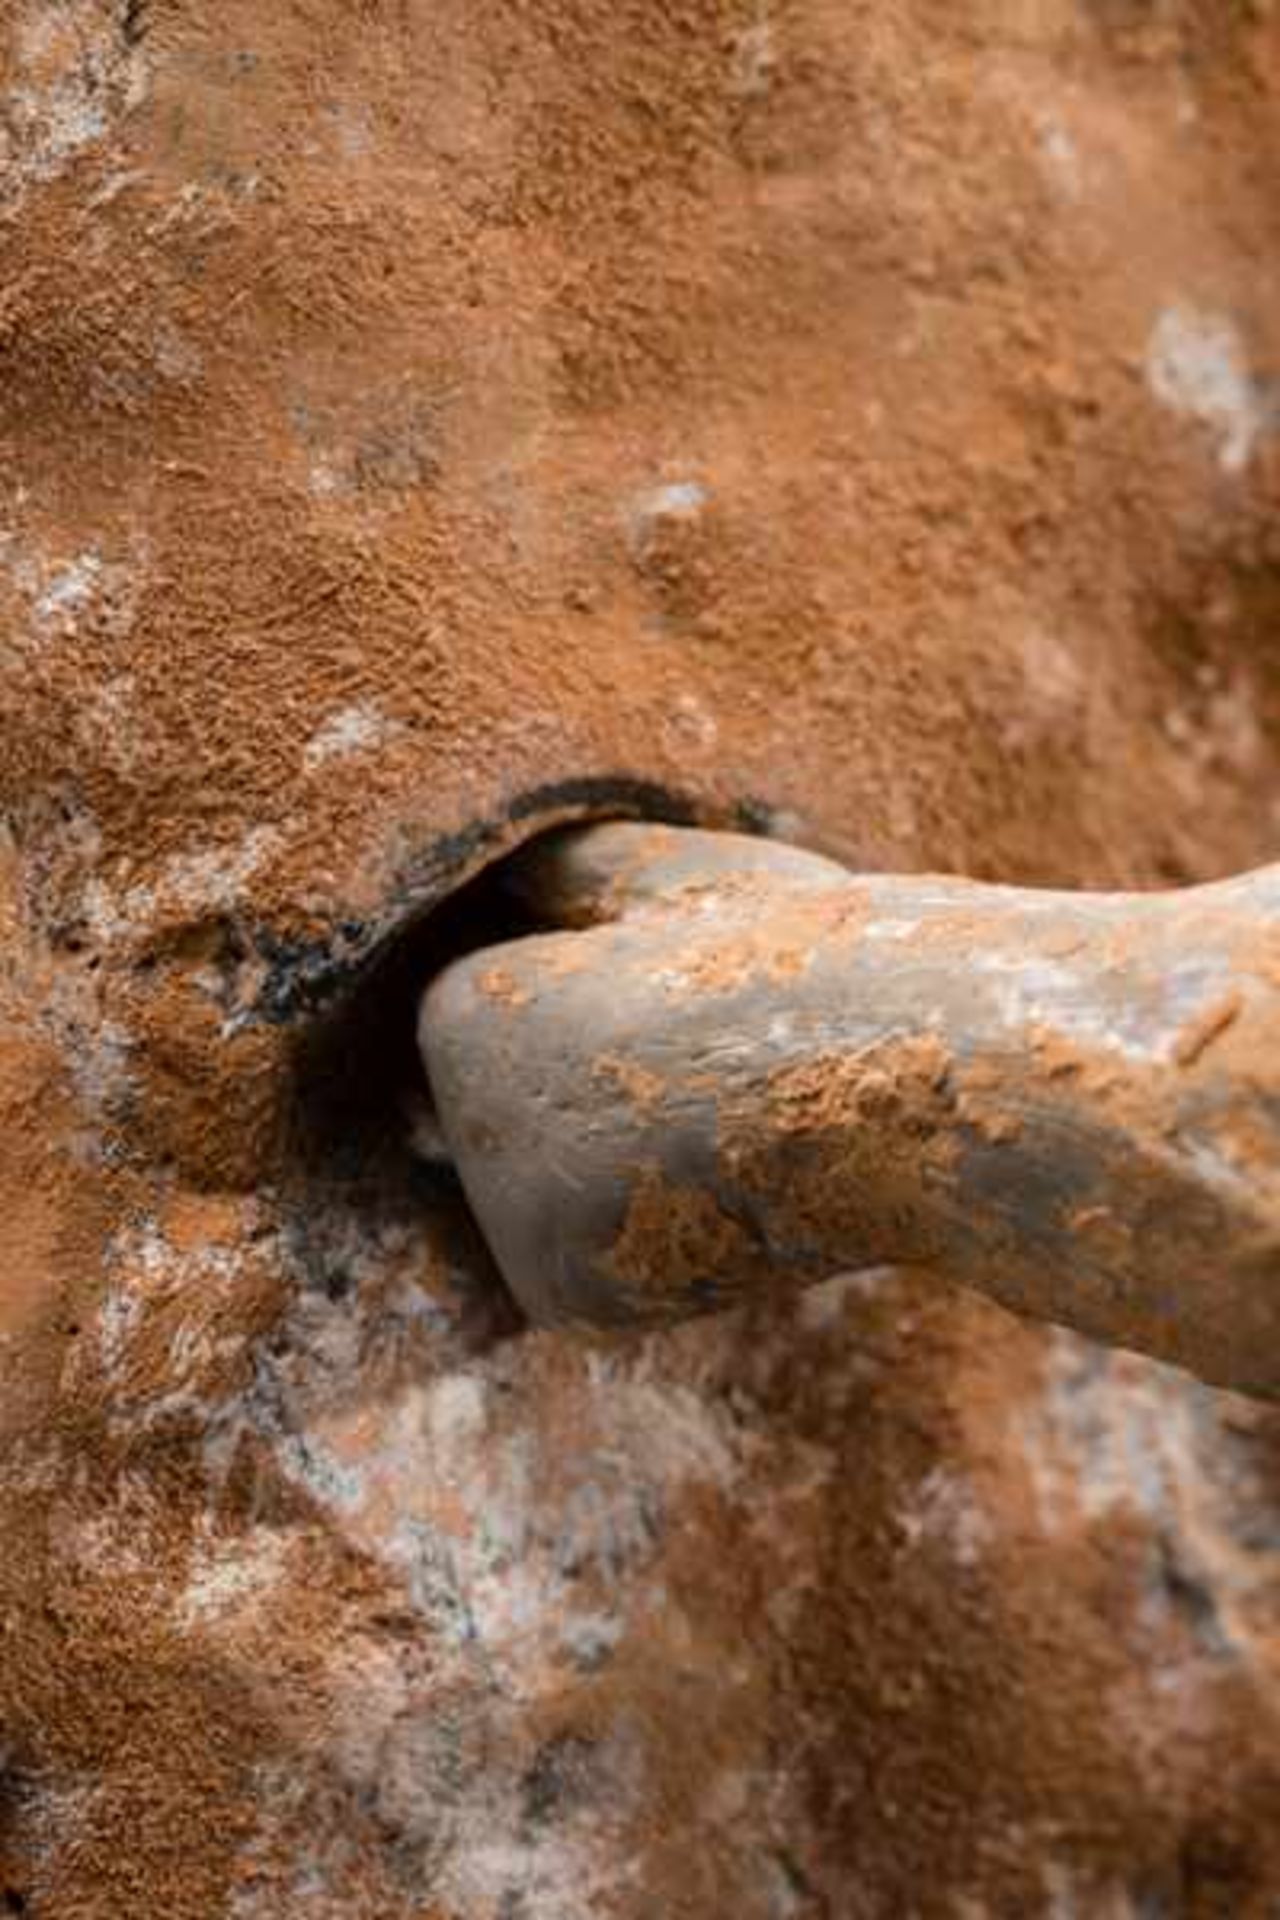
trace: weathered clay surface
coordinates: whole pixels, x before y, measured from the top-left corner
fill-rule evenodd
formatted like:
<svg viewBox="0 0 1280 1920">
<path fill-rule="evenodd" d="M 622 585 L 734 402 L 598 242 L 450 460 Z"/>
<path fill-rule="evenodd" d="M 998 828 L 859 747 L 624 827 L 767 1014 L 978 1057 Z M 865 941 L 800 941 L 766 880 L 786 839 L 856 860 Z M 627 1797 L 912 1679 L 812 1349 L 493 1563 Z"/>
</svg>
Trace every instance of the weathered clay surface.
<svg viewBox="0 0 1280 1920">
<path fill-rule="evenodd" d="M 800 1307 L 615 1345 L 499 1338 L 464 1230 L 393 1148 L 352 1158 L 285 1121 L 315 1045 L 316 1008 L 419 904 L 537 824 L 587 809 L 742 818 L 861 866 L 1119 886 L 1201 879 L 1274 857 L 1278 777 L 1276 410 L 1280 28 L 1269 6 L 1222 0 L 444 0 L 9 0 L 0 19 L 0 1158 L 6 1250 L 0 1305 L 0 1907 L 57 1920 L 153 1915 L 473 1920 L 1024 1914 L 1268 1914 L 1280 1893 L 1280 1439 L 1273 1419 L 1147 1364 L 1107 1356 L 882 1271 L 827 1287 Z"/>
</svg>

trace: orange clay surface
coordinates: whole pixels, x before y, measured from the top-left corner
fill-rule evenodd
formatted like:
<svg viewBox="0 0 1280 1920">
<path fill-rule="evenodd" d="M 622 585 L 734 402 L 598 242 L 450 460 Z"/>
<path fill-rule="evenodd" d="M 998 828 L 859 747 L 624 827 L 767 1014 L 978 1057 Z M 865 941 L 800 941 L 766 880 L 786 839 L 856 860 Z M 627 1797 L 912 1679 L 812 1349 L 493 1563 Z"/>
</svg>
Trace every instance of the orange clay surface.
<svg viewBox="0 0 1280 1920">
<path fill-rule="evenodd" d="M 1275 858 L 1279 788 L 1280 19 L 1259 0 L 5 0 L 0 29 L 0 1913 L 77 1920 L 898 1920 L 898 1916 L 1268 1916 L 1280 1898 L 1280 1428 L 1256 1408 L 882 1269 L 768 1312 L 616 1343 L 505 1336 L 465 1225 L 394 1157 L 299 1142 L 296 1107 L 321 1003 L 426 902 L 525 832 L 586 810 L 744 822 L 865 866 L 1073 884 L 1174 884 Z"/>
</svg>

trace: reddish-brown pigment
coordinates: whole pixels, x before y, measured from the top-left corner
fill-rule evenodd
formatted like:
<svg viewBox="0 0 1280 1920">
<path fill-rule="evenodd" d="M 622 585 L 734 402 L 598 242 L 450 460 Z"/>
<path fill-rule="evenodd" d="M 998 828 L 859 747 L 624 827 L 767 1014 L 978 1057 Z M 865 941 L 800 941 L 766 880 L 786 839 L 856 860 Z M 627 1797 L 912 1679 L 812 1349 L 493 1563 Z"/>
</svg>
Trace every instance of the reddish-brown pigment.
<svg viewBox="0 0 1280 1920">
<path fill-rule="evenodd" d="M 235 0 L 9 0 L 0 19 L 0 1196 L 0 1908 L 49 1920 L 410 1920 L 1270 1913 L 1280 1895 L 1280 1439 L 1273 1419 L 1165 1374 L 879 1273 L 768 1316 L 593 1349 L 551 1336 L 484 1344 L 456 1235 L 433 1211 L 302 1168 L 280 1122 L 304 1031 L 298 959 L 359 948 L 488 850 L 629 778 L 655 782 L 709 821 L 747 817 L 853 864 L 1068 883 L 1171 884 L 1274 858 L 1280 781 L 1276 369 L 1280 356 L 1280 23 L 1264 0 Z"/>
</svg>

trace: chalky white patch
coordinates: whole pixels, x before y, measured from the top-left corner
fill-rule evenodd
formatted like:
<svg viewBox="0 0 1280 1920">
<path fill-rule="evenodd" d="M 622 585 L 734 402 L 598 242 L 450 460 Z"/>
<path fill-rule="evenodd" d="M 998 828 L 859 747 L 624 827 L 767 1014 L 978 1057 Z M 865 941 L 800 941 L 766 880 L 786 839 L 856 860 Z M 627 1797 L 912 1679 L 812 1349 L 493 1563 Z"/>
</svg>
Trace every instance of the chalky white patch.
<svg viewBox="0 0 1280 1920">
<path fill-rule="evenodd" d="M 377 747 L 392 737 L 397 730 L 394 722 L 372 705 L 351 705 L 336 711 L 327 718 L 311 737 L 304 748 L 303 758 L 306 769 L 312 771 L 330 762 L 352 758 Z"/>
<path fill-rule="evenodd" d="M 212 1623 L 228 1615 L 242 1615 L 271 1593 L 283 1577 L 288 1538 L 269 1528 L 259 1526 L 245 1535 L 204 1542 L 194 1557 L 192 1572 L 175 1608 L 182 1625 L 189 1627 Z"/>
<path fill-rule="evenodd" d="M 994 1521 L 978 1503 L 972 1488 L 960 1474 L 939 1466 L 931 1469 L 914 1490 L 910 1500 L 901 1511 L 900 1520 L 908 1543 L 913 1547 L 935 1541 L 962 1568 L 975 1565 L 995 1533 Z"/>
<path fill-rule="evenodd" d="M 281 834 L 274 828 L 262 827 L 251 830 L 239 845 L 171 856 L 159 869 L 153 881 L 137 883 L 115 893 L 100 877 L 87 883 L 84 895 L 85 918 L 96 940 L 103 944 L 132 937 L 149 930 L 167 913 L 196 917 L 211 910 L 228 910 L 239 903 L 249 882 L 281 845 Z"/>
<path fill-rule="evenodd" d="M 141 47 L 127 45 L 116 11 L 89 0 L 27 0 L 11 30 L 14 70 L 0 123 L 0 204 L 15 204 L 33 187 L 58 177 L 81 155 L 106 141 L 114 125 L 146 96 L 147 66 Z"/>
<path fill-rule="evenodd" d="M 1270 425 L 1270 409 L 1251 373 L 1238 331 L 1227 317 L 1185 305 L 1174 305 L 1158 315 L 1146 349 L 1145 370 L 1150 391 L 1162 405 L 1203 425 L 1216 440 L 1220 467 L 1234 475 L 1246 469 L 1260 434 Z"/>
<path fill-rule="evenodd" d="M 97 553 L 89 550 L 55 572 L 35 602 L 34 611 L 37 620 L 43 624 L 70 619 L 76 611 L 91 600 L 102 571 L 102 561 Z"/>
<path fill-rule="evenodd" d="M 630 542 L 634 548 L 643 548 L 655 531 L 665 523 L 695 521 L 707 504 L 710 496 L 706 487 L 695 478 L 682 478 L 667 482 L 633 496 L 626 505 L 624 517 Z"/>
<path fill-rule="evenodd" d="M 637 504 L 640 515 L 648 519 L 663 517 L 687 518 L 696 514 L 707 501 L 707 490 L 697 481 L 689 480 L 668 483 L 643 496 Z"/>
</svg>

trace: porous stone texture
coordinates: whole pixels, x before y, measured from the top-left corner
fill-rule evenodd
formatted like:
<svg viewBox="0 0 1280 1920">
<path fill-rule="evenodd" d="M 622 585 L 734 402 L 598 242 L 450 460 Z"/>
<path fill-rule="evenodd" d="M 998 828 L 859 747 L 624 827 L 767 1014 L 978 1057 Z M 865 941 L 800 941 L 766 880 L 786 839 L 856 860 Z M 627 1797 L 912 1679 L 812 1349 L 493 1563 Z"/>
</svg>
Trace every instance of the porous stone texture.
<svg viewBox="0 0 1280 1920">
<path fill-rule="evenodd" d="M 1078 884 L 1175 884 L 1274 858 L 1280 791 L 1278 352 L 1280 23 L 1264 0 L 973 0 L 9 0 L 0 17 L 0 1433 L 0 1910 L 51 1920 L 582 1920 L 1271 1915 L 1280 1899 L 1280 1431 L 1269 1413 L 890 1271 L 840 1278 L 799 1303 L 636 1340 L 509 1335 L 439 1181 L 289 1124 L 331 1003 L 395 930 L 482 860 L 554 818 L 630 810 L 752 824 L 863 866 Z"/>
</svg>

